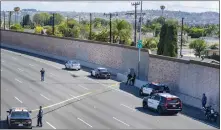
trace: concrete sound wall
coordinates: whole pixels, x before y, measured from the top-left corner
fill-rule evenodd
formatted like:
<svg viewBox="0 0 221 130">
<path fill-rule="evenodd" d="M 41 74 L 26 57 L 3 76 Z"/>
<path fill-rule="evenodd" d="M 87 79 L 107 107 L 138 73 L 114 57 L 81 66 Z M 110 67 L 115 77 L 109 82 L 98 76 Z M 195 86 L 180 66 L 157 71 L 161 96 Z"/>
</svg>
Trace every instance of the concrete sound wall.
<svg viewBox="0 0 221 130">
<path fill-rule="evenodd" d="M 219 73 L 220 66 L 218 65 L 206 63 L 195 61 L 183 60 L 167 57 L 154 55 L 150 55 L 149 62 L 149 68 L 148 77 L 149 81 L 154 82 L 152 81 L 157 81 L 168 84 L 174 93 L 180 97 L 184 103 L 199 108 L 201 107 L 201 101 L 202 95 L 204 92 L 207 96 L 208 100 L 208 104 L 212 105 L 216 110 L 219 110 L 220 100 L 220 90 L 219 92 L 220 86 L 219 82 L 220 76 L 220 71 Z"/>
<path fill-rule="evenodd" d="M 219 81 L 219 70 L 220 66 L 212 64 L 195 61 L 190 61 L 184 60 L 161 56 L 153 55 L 149 54 L 147 50 L 142 50 L 141 55 L 141 72 L 142 78 L 152 82 L 153 81 L 157 81 L 168 84 L 174 93 L 180 97 L 184 103 L 193 106 L 200 108 L 201 106 L 201 98 L 203 93 L 207 93 L 206 94 L 208 98 L 208 103 L 214 106 L 218 111 L 219 107 L 219 97 L 220 95 L 219 90 L 220 86 Z M 81 40 L 66 38 L 58 38 L 33 34 L 25 33 L 21 33 L 9 31 L 5 31 L 1 30 L 1 41 L 6 44 L 16 45 L 25 48 L 47 53 L 52 54 L 56 56 L 62 56 L 71 59 L 77 59 L 81 61 L 86 66 L 92 68 L 99 66 L 107 67 L 115 74 L 119 73 L 123 73 L 127 72 L 129 68 L 133 68 L 137 69 L 137 62 L 138 56 L 137 49 L 132 47 L 123 46 L 114 44 L 104 43 L 91 41 Z"/>
<path fill-rule="evenodd" d="M 87 62 L 88 67 L 94 68 L 100 66 L 109 68 L 112 72 L 116 74 L 118 72 L 124 73 L 128 71 L 129 68 L 137 69 L 138 57 L 138 52 L 136 48 L 132 47 L 115 44 L 104 43 L 92 41 L 80 40 L 74 40 L 70 38 L 59 38 L 41 35 L 26 33 L 22 33 L 9 31 L 5 31 L 1 30 L 1 41 L 6 44 L 17 45 L 26 48 L 36 50 L 40 52 L 44 52 L 55 55 L 60 56 L 66 57 L 70 59 L 76 59 L 83 62 Z M 141 77 L 145 78 L 148 74 L 148 59 L 149 55 L 148 51 L 143 49 L 141 52 L 141 67 L 140 65 L 141 71 Z"/>
</svg>

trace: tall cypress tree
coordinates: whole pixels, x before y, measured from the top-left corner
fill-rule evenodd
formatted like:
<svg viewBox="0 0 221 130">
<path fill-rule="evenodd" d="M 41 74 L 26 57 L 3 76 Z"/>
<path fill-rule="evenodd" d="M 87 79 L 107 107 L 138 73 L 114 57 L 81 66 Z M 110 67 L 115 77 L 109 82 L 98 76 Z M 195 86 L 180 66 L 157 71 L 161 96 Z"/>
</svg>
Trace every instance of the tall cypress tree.
<svg viewBox="0 0 221 130">
<path fill-rule="evenodd" d="M 172 22 L 167 22 L 162 26 L 160 36 L 160 40 L 158 46 L 157 54 L 160 55 L 168 56 L 172 57 L 176 57 L 177 55 L 177 48 L 178 50 L 177 45 L 177 25 Z"/>
</svg>

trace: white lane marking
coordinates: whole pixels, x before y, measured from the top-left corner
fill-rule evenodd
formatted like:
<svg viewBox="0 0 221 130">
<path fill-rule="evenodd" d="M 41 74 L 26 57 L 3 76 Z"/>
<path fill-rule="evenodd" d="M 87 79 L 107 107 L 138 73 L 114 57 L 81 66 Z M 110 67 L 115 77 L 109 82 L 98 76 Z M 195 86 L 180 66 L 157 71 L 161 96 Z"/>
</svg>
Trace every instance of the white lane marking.
<svg viewBox="0 0 221 130">
<path fill-rule="evenodd" d="M 11 57 L 15 60 L 17 60 L 17 58 L 13 57 Z"/>
<path fill-rule="evenodd" d="M 87 125 L 92 128 L 92 126 L 83 120 L 79 118 L 76 118 L 81 121 Z"/>
<path fill-rule="evenodd" d="M 35 66 L 31 64 L 30 64 L 29 65 L 33 67 Z"/>
<path fill-rule="evenodd" d="M 4 63 L 5 61 L 4 60 L 0 61 Z"/>
<path fill-rule="evenodd" d="M 22 103 L 21 99 L 20 101 L 17 97 L 14 98 L 17 100 L 21 103 Z"/>
<path fill-rule="evenodd" d="M 122 104 L 120 104 L 120 105 L 125 107 L 134 111 L 136 111 L 136 109 L 134 109 L 126 105 Z"/>
<path fill-rule="evenodd" d="M 89 90 L 89 89 L 81 85 L 78 85 L 78 86 L 87 90 Z"/>
<path fill-rule="evenodd" d="M 54 129 L 57 129 L 55 127 L 48 122 L 46 120 L 46 123 Z"/>
<path fill-rule="evenodd" d="M 18 69 L 18 70 L 22 72 L 25 71 L 19 68 Z"/>
<path fill-rule="evenodd" d="M 114 117 L 112 118 L 114 119 L 125 125 L 129 127 L 129 126 L 131 126 L 126 123 Z"/>
<path fill-rule="evenodd" d="M 2 68 L 1 71 L 3 71 Z"/>
<path fill-rule="evenodd" d="M 75 99 L 80 100 L 79 98 L 74 96 L 70 94 L 69 95 L 73 98 L 77 98 Z"/>
<path fill-rule="evenodd" d="M 15 79 L 17 82 L 21 83 L 23 82 L 19 80 L 15 78 Z"/>
<path fill-rule="evenodd" d="M 41 96 L 48 100 L 51 100 L 42 94 L 40 94 Z"/>
</svg>

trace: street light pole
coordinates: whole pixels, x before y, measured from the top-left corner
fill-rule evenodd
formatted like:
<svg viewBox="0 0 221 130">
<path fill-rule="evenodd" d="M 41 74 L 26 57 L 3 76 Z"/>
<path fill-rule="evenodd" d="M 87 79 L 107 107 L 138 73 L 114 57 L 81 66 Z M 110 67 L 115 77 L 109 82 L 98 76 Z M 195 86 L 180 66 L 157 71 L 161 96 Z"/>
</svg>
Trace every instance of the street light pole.
<svg viewBox="0 0 221 130">
<path fill-rule="evenodd" d="M 132 3 L 132 6 L 135 6 L 135 24 L 134 37 L 134 42 L 135 46 L 137 46 L 137 42 L 136 37 L 137 27 L 136 29 L 137 25 L 136 26 L 137 22 L 136 24 L 137 20 L 137 6 L 141 4 L 138 2 L 134 2 L 136 3 Z"/>
<path fill-rule="evenodd" d="M 112 40 L 111 41 L 112 37 L 112 20 L 111 22 L 112 18 L 112 14 L 110 12 L 110 35 L 109 33 L 110 37 L 110 42 L 109 40 L 110 44 Z"/>
<path fill-rule="evenodd" d="M 141 0 L 141 4 L 140 17 L 140 25 L 139 36 L 139 40 L 141 40 L 141 36 L 142 32 L 141 30 L 142 26 L 142 21 L 143 17 L 142 12 L 142 0 Z M 138 48 L 138 80 L 140 77 L 139 78 L 140 73 L 140 48 Z"/>
<path fill-rule="evenodd" d="M 90 32 L 89 37 L 91 41 L 92 39 L 92 13 L 90 13 Z"/>
<path fill-rule="evenodd" d="M 52 24 L 53 28 L 52 27 L 53 35 L 55 35 L 55 30 L 54 23 L 55 25 L 54 21 L 54 18 L 55 14 L 53 12 L 53 20 Z"/>
<path fill-rule="evenodd" d="M 182 50 L 183 38 L 183 24 L 184 18 L 182 18 L 182 22 L 181 35 L 181 40 L 180 53 L 181 58 L 182 56 Z"/>
<path fill-rule="evenodd" d="M 4 31 L 5 29 L 5 10 L 4 12 Z"/>
</svg>

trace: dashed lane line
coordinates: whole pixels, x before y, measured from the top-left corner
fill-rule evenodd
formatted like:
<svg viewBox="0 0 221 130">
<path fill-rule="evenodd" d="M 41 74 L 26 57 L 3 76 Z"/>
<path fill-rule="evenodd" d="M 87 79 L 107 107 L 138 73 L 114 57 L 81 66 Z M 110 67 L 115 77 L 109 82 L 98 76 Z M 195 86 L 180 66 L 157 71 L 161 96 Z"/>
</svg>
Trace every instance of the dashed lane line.
<svg viewBox="0 0 221 130">
<path fill-rule="evenodd" d="M 22 72 L 25 71 L 19 68 L 18 69 L 18 70 Z"/>
<path fill-rule="evenodd" d="M 114 117 L 112 118 L 123 124 L 129 127 L 130 125 Z"/>
<path fill-rule="evenodd" d="M 34 67 L 34 65 L 30 64 L 28 65 Z"/>
<path fill-rule="evenodd" d="M 89 89 L 81 85 L 77 85 L 80 87 L 86 90 L 90 90 Z"/>
<path fill-rule="evenodd" d="M 21 83 L 23 82 L 19 80 L 15 78 L 15 79 L 17 82 Z"/>
<path fill-rule="evenodd" d="M 76 118 L 81 121 L 85 124 L 92 128 L 92 126 L 80 118 Z"/>
<path fill-rule="evenodd" d="M 120 105 L 125 107 L 131 110 L 136 111 L 136 109 L 134 109 L 126 105 L 122 104 L 120 104 Z"/>
<path fill-rule="evenodd" d="M 42 94 L 40 94 L 41 96 L 48 100 L 51 100 Z"/>
<path fill-rule="evenodd" d="M 16 97 L 14 97 L 15 99 L 21 103 L 24 103 Z"/>
<path fill-rule="evenodd" d="M 57 129 L 55 127 L 48 122 L 46 120 L 46 123 L 54 129 Z"/>
</svg>

